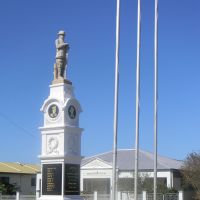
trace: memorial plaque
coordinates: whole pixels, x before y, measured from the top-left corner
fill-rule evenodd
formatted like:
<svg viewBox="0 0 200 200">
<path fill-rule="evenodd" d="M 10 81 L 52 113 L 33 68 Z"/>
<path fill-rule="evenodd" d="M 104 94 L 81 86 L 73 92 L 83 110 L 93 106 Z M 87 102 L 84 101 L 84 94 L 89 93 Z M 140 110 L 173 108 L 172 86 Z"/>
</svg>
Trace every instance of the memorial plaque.
<svg viewBox="0 0 200 200">
<path fill-rule="evenodd" d="M 62 187 L 61 188 L 62 182 L 62 164 L 43 164 L 42 171 L 42 194 L 45 195 L 61 195 Z"/>
<path fill-rule="evenodd" d="M 80 195 L 80 165 L 74 164 L 65 164 L 65 195 Z"/>
</svg>

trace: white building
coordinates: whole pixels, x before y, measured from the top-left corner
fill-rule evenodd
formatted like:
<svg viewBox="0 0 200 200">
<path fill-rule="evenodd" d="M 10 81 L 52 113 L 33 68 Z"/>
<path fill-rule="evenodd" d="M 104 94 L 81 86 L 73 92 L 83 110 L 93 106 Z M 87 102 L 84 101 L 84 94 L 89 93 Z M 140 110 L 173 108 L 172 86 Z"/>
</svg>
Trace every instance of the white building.
<svg viewBox="0 0 200 200">
<path fill-rule="evenodd" d="M 82 159 L 81 172 L 81 191 L 85 193 L 92 193 L 96 191 L 103 194 L 109 194 L 111 190 L 112 186 L 112 180 L 111 182 L 112 174 L 112 152 L 108 152 L 90 157 L 85 157 L 87 158 Z M 125 149 L 121 150 L 118 150 L 117 166 L 118 186 L 118 191 L 133 191 L 134 175 L 134 162 L 135 150 L 131 149 Z M 163 182 L 170 188 L 174 188 L 179 190 L 181 186 L 181 178 L 179 170 L 183 162 L 158 155 L 158 172 L 157 174 L 158 180 Z M 139 150 L 139 172 L 141 177 L 153 178 L 154 174 L 153 172 L 154 164 L 154 155 L 150 152 Z"/>
</svg>

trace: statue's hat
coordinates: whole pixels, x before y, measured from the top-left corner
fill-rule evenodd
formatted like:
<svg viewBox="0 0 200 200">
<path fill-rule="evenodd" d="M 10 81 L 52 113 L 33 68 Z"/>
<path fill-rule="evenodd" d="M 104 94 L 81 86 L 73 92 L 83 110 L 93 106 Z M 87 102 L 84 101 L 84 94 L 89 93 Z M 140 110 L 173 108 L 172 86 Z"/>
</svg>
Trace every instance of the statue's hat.
<svg viewBox="0 0 200 200">
<path fill-rule="evenodd" d="M 58 32 L 58 35 L 65 35 L 65 31 L 62 31 L 62 30 Z"/>
</svg>

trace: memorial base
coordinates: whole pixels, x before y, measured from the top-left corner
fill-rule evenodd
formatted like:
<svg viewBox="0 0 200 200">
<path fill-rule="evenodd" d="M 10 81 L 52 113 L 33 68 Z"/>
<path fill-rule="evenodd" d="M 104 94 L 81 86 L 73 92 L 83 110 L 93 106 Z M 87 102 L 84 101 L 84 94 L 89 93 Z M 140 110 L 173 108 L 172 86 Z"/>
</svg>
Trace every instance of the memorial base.
<svg viewBox="0 0 200 200">
<path fill-rule="evenodd" d="M 53 86 L 55 84 L 64 83 L 72 85 L 72 82 L 70 80 L 62 78 L 61 76 L 60 78 L 56 79 L 55 78 L 52 82 Z"/>
</svg>

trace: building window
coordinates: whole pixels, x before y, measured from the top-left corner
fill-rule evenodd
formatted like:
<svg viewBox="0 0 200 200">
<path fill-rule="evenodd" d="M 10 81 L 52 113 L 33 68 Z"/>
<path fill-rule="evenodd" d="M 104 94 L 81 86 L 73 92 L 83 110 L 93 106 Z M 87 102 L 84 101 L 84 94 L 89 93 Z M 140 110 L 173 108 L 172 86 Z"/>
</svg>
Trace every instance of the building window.
<svg viewBox="0 0 200 200">
<path fill-rule="evenodd" d="M 90 179 L 83 179 L 83 192 L 87 194 L 92 194 L 95 192 L 93 191 L 97 191 L 102 194 L 110 194 L 110 179 L 108 178 L 99 178 L 93 179 L 94 178 Z"/>
<path fill-rule="evenodd" d="M 9 183 L 9 177 L 0 177 L 0 183 L 7 184 Z"/>
<path fill-rule="evenodd" d="M 32 178 L 31 179 L 31 186 L 34 187 L 36 186 L 36 178 L 34 177 Z"/>
</svg>

